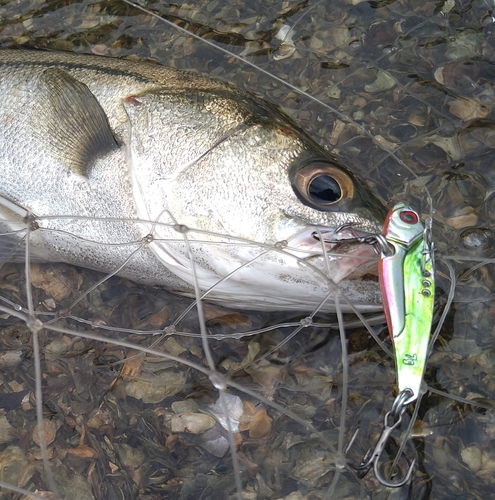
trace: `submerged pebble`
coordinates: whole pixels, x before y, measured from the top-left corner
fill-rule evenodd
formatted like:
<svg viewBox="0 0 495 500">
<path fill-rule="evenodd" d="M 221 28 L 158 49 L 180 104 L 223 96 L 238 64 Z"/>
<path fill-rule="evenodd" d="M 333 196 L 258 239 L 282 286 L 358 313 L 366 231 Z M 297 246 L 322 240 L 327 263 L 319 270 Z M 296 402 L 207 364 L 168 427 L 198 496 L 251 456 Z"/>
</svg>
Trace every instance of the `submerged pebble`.
<svg viewBox="0 0 495 500">
<path fill-rule="evenodd" d="M 493 233 L 490 229 L 482 228 L 468 228 L 463 231 L 460 236 L 461 242 L 464 247 L 469 250 L 476 251 L 483 251 L 488 249 L 492 246 L 493 240 Z"/>
<path fill-rule="evenodd" d="M 211 416 L 204 414 L 187 412 L 172 416 L 170 423 L 171 430 L 173 433 L 184 432 L 195 434 L 200 434 L 213 427 L 216 425 L 216 421 Z"/>
</svg>

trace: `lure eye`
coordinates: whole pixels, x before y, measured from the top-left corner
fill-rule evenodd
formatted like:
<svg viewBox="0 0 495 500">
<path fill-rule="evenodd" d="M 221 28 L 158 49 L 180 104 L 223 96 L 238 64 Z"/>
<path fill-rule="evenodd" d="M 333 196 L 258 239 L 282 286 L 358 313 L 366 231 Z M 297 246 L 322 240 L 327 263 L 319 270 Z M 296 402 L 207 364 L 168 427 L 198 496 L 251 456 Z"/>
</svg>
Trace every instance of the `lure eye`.
<svg viewBox="0 0 495 500">
<path fill-rule="evenodd" d="M 295 192 L 301 200 L 313 208 L 323 211 L 328 210 L 344 198 L 352 197 L 354 190 L 353 180 L 342 170 L 336 166 L 325 162 L 313 162 L 297 170 L 294 177 L 293 186 Z"/>
<path fill-rule="evenodd" d="M 414 212 L 409 210 L 405 210 L 400 213 L 400 219 L 405 223 L 411 225 L 417 224 L 419 220 L 419 219 L 418 215 Z"/>
</svg>

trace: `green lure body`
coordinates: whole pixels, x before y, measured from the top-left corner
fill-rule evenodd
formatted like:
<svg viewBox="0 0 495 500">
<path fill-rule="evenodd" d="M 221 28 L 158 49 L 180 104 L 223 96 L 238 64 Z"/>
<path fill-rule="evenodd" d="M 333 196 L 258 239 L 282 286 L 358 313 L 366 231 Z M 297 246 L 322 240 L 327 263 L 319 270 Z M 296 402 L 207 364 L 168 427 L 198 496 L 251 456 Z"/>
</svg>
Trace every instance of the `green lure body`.
<svg viewBox="0 0 495 500">
<path fill-rule="evenodd" d="M 387 215 L 383 233 L 392 254 L 382 252 L 379 268 L 380 288 L 389 331 L 393 342 L 397 374 L 398 391 L 410 390 L 412 395 L 405 404 L 415 401 L 419 394 L 428 353 L 428 347 L 433 316 L 434 296 L 434 264 L 432 248 L 429 238 L 429 229 L 426 230 L 417 213 L 401 202 L 393 207 Z"/>
</svg>

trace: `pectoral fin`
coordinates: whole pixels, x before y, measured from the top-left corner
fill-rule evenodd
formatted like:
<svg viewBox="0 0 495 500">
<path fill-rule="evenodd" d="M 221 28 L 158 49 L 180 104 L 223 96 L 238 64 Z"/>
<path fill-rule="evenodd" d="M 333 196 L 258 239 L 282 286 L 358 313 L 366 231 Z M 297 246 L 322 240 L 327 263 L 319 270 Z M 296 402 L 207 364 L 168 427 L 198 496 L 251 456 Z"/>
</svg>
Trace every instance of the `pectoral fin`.
<svg viewBox="0 0 495 500">
<path fill-rule="evenodd" d="M 111 130 L 105 113 L 98 101 L 85 84 L 78 81 L 63 70 L 50 68 L 44 71 L 39 80 L 33 112 L 32 130 L 41 145 L 50 156 L 66 166 L 72 172 L 87 176 L 96 159 L 106 155 L 118 147 Z"/>
</svg>

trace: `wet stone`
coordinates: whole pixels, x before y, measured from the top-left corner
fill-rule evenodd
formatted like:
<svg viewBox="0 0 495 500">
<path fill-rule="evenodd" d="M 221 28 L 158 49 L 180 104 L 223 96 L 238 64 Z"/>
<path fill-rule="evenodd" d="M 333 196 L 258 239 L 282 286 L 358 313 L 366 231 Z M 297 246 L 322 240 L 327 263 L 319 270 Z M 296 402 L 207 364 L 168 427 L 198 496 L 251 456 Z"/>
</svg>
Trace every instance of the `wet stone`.
<svg viewBox="0 0 495 500">
<path fill-rule="evenodd" d="M 32 264 L 31 269 L 31 281 L 34 286 L 43 290 L 47 295 L 51 297 L 57 302 L 61 302 L 70 297 L 71 293 L 78 290 L 81 287 L 83 280 L 82 276 L 77 272 L 73 266 L 69 266 L 62 264 Z"/>
<path fill-rule="evenodd" d="M 15 430 L 10 424 L 7 419 L 5 415 L 0 415 L 0 443 L 3 444 L 8 443 L 16 439 L 15 433 L 14 435 Z"/>
<path fill-rule="evenodd" d="M 44 438 L 47 446 L 51 444 L 55 440 L 57 429 L 57 424 L 52 420 L 43 420 Z M 38 425 L 33 429 L 32 438 L 35 443 L 39 445 L 40 443 L 40 438 L 39 434 Z"/>
<path fill-rule="evenodd" d="M 0 479 L 6 483 L 15 485 L 22 488 L 29 482 L 34 471 L 34 465 L 27 458 L 18 446 L 9 446 L 0 453 Z"/>
<path fill-rule="evenodd" d="M 0 352 L 0 370 L 12 369 L 17 366 L 21 363 L 25 353 L 21 350 L 12 350 L 8 351 Z"/>
<path fill-rule="evenodd" d="M 464 99 L 458 99 L 451 102 L 449 107 L 449 111 L 454 115 L 464 120 L 472 120 L 477 119 L 484 118 L 490 113 L 490 109 L 486 106 L 477 102 L 472 101 Z"/>
<path fill-rule="evenodd" d="M 125 394 L 142 401 L 145 403 L 158 403 L 162 401 L 168 396 L 175 394 L 183 390 L 187 379 L 187 374 L 183 372 L 176 372 L 169 371 L 154 375 L 143 373 L 139 378 L 125 382 L 124 385 Z"/>
<path fill-rule="evenodd" d="M 445 220 L 447 224 L 456 229 L 462 229 L 474 225 L 478 222 L 478 216 L 473 213 L 469 213 L 471 214 L 460 215 L 453 217 L 448 218 Z"/>
<path fill-rule="evenodd" d="M 143 451 L 138 449 L 134 448 L 127 444 L 123 444 L 117 448 L 117 453 L 121 463 L 123 467 L 127 468 L 136 469 L 142 465 L 145 459 L 145 455 Z"/>
<path fill-rule="evenodd" d="M 461 232 L 460 238 L 462 245 L 465 248 L 472 251 L 482 251 L 486 250 L 492 246 L 493 240 L 493 234 L 490 229 L 482 228 L 468 228 Z"/>
<path fill-rule="evenodd" d="M 83 476 L 71 467 L 61 464 L 57 464 L 53 469 L 54 477 L 61 494 L 66 498 L 76 498 L 79 500 L 94 500 L 94 496 L 91 488 Z"/>
<path fill-rule="evenodd" d="M 200 413 L 195 413 L 187 412 L 172 416 L 170 423 L 171 432 L 176 433 L 185 432 L 193 434 L 199 434 L 203 433 L 207 430 L 213 428 L 216 424 L 215 419 L 208 415 Z"/>
<path fill-rule="evenodd" d="M 396 82 L 394 78 L 385 72 L 381 71 L 378 72 L 376 80 L 372 83 L 368 85 L 365 85 L 364 89 L 368 92 L 372 93 L 381 92 L 387 90 L 389 90 L 395 86 Z"/>
<path fill-rule="evenodd" d="M 189 412 L 196 412 L 199 408 L 197 402 L 193 400 L 186 400 L 184 401 L 174 401 L 171 406 L 172 411 L 176 414 L 179 414 Z"/>
<path fill-rule="evenodd" d="M 377 22 L 370 26 L 364 37 L 364 48 L 372 54 L 372 55 L 377 56 L 381 55 L 385 49 L 393 44 L 397 38 L 397 34 L 391 25 L 385 22 Z"/>
<path fill-rule="evenodd" d="M 471 446 L 461 451 L 461 457 L 464 462 L 470 469 L 473 473 L 477 473 L 481 469 L 482 455 L 481 450 L 476 446 Z"/>
</svg>

